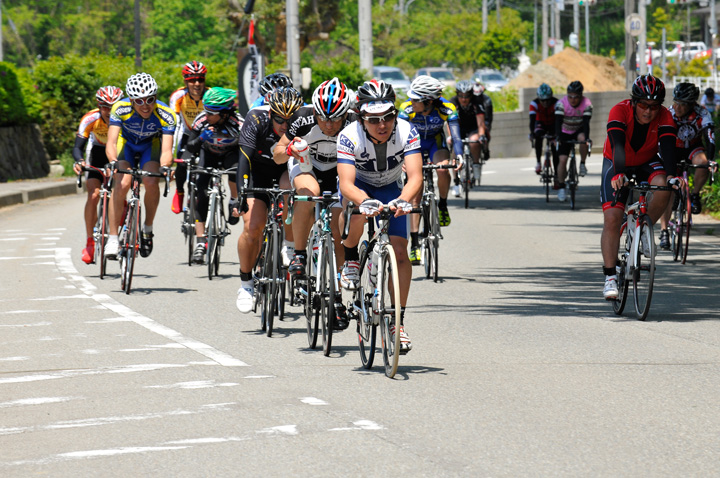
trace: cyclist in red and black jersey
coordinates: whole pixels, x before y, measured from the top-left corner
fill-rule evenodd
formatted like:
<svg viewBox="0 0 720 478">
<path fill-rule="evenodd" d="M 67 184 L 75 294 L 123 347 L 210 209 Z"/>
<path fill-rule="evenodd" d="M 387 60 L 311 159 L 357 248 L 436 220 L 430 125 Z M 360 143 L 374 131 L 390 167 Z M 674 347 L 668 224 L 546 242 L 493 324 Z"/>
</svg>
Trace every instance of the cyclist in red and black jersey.
<svg viewBox="0 0 720 478">
<path fill-rule="evenodd" d="M 626 174 L 635 173 L 639 181 L 646 181 L 653 185 L 663 186 L 667 184 L 678 188 L 682 180 L 676 177 L 675 143 L 677 138 L 675 124 L 668 109 L 661 105 L 665 97 L 665 87 L 661 80 L 649 75 L 638 76 L 632 87 L 631 99 L 622 101 L 611 109 L 607 126 L 607 136 L 603 151 L 603 166 L 601 192 L 604 220 L 601 242 L 605 278 L 604 299 L 612 300 L 618 297 L 616 266 L 624 209 L 628 194 L 627 190 L 621 190 L 627 180 Z M 648 213 L 653 223 L 659 219 L 670 197 L 670 191 L 655 191 L 648 205 Z M 617 203 L 613 208 L 612 203 L 615 191 L 618 191 Z"/>
<path fill-rule="evenodd" d="M 542 169 L 541 162 L 543 139 L 544 135 L 550 135 L 555 136 L 555 106 L 558 100 L 553 94 L 552 88 L 544 82 L 537 88 L 537 97 L 531 101 L 529 106 L 530 130 L 529 138 L 533 143 L 536 154 L 536 163 L 535 172 L 539 175 Z M 554 167 L 557 167 L 558 159 L 556 148 L 552 148 L 553 159 Z"/>
</svg>

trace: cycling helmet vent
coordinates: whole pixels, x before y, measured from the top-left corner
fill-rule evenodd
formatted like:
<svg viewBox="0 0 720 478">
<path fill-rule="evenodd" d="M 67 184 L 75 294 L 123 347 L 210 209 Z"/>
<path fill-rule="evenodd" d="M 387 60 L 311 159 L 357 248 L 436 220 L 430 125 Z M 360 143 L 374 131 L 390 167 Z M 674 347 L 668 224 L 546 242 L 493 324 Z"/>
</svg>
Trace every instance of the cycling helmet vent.
<svg viewBox="0 0 720 478">
<path fill-rule="evenodd" d="M 394 107 L 396 96 L 393 87 L 381 80 L 374 80 L 367 81 L 362 85 L 358 87 L 356 105 L 362 110 L 364 105 L 371 103 L 389 103 Z"/>
<path fill-rule="evenodd" d="M 687 82 L 683 82 L 676 85 L 673 92 L 673 100 L 676 101 L 695 104 L 698 100 L 700 91 L 698 87 L 692 83 Z"/>
<path fill-rule="evenodd" d="M 343 116 L 349 109 L 352 102 L 350 90 L 336 78 L 324 82 L 316 88 L 313 94 L 312 101 L 315 112 L 325 117 L 330 119 Z"/>
<path fill-rule="evenodd" d="M 271 110 L 274 113 L 285 118 L 289 118 L 294 113 L 303 105 L 303 100 L 301 95 L 298 91 L 291 87 L 281 87 L 276 89 L 272 92 L 267 100 Z"/>
<path fill-rule="evenodd" d="M 152 76 L 143 72 L 131 76 L 127 81 L 125 91 L 131 99 L 141 98 L 156 95 L 158 90 L 158 85 Z"/>
<path fill-rule="evenodd" d="M 540 100 L 545 100 L 549 99 L 553 96 L 553 92 L 551 87 L 547 84 L 543 83 L 538 87 L 537 91 L 537 95 Z"/>
<path fill-rule="evenodd" d="M 268 75 L 260 82 L 259 89 L 261 96 L 265 96 L 273 91 L 278 88 L 285 87 L 293 87 L 293 83 L 291 79 L 284 74 L 280 73 L 274 73 Z"/>
<path fill-rule="evenodd" d="M 415 100 L 434 100 L 440 98 L 444 86 L 442 82 L 430 76 L 422 75 L 414 79 L 410 86 L 410 90 L 408 92 L 408 97 Z"/>
<path fill-rule="evenodd" d="M 661 80 L 649 74 L 645 75 L 642 75 L 636 78 L 633 84 L 631 92 L 631 97 L 635 100 L 653 100 L 662 103 L 665 98 L 665 86 Z"/>
<path fill-rule="evenodd" d="M 115 86 L 104 86 L 97 90 L 96 95 L 96 99 L 99 104 L 107 105 L 111 105 L 121 99 L 123 95 L 123 91 L 119 88 Z"/>
<path fill-rule="evenodd" d="M 573 93 L 582 95 L 584 89 L 583 84 L 579 81 L 573 81 L 568 85 L 567 89 L 567 93 L 569 94 Z"/>
<path fill-rule="evenodd" d="M 462 80 L 456 83 L 456 91 L 458 94 L 461 93 L 469 93 L 473 92 L 473 90 L 474 86 L 472 82 L 468 80 Z"/>
<path fill-rule="evenodd" d="M 231 89 L 219 87 L 213 87 L 206 91 L 203 96 L 203 105 L 205 110 L 217 112 L 218 111 L 228 110 L 232 109 L 236 98 L 236 91 Z"/>
<path fill-rule="evenodd" d="M 185 64 L 182 70 L 182 74 L 184 79 L 205 78 L 207 71 L 207 67 L 202 63 L 194 60 Z"/>
</svg>

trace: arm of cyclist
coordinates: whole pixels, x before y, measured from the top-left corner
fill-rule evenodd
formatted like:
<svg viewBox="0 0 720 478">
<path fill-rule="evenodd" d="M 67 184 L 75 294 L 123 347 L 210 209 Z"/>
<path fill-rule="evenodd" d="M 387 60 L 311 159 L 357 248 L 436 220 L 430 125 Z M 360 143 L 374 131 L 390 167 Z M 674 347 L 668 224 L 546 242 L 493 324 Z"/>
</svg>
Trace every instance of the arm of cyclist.
<svg viewBox="0 0 720 478">
<path fill-rule="evenodd" d="M 582 127 L 581 130 L 585 136 L 586 140 L 590 138 L 590 126 L 591 116 L 585 115 L 583 117 Z"/>
<path fill-rule="evenodd" d="M 72 152 L 73 157 L 75 161 L 73 168 L 76 174 L 80 174 L 82 171 L 81 166 L 85 164 L 84 154 L 83 153 L 88 142 L 87 138 L 80 136 L 76 136 L 74 146 Z"/>
<path fill-rule="evenodd" d="M 108 128 L 108 140 L 106 146 L 106 154 L 108 161 L 111 164 L 118 160 L 117 153 L 117 142 L 119 137 L 120 131 L 120 126 L 110 125 Z"/>
<path fill-rule="evenodd" d="M 409 154 L 405 156 L 404 164 L 407 177 L 407 181 L 403 188 L 399 197 L 389 203 L 391 210 L 395 210 L 395 218 L 407 214 L 412 211 L 412 201 L 422 189 L 423 182 L 422 163 L 422 154 L 418 151 Z"/>
<path fill-rule="evenodd" d="M 706 152 L 706 156 L 709 160 L 713 160 L 715 156 L 714 128 L 714 125 L 711 125 L 703 130 L 702 135 L 704 139 Z"/>
<path fill-rule="evenodd" d="M 173 133 L 164 133 L 162 136 L 161 145 L 160 164 L 162 168 L 170 168 L 173 163 Z"/>
<path fill-rule="evenodd" d="M 608 139 L 611 145 L 613 154 L 613 169 L 615 174 L 611 182 L 613 189 L 618 190 L 625 184 L 626 179 L 624 174 L 625 170 L 625 147 L 626 135 L 624 130 L 619 128 L 608 128 Z"/>
<path fill-rule="evenodd" d="M 452 146 L 454 154 L 456 159 L 455 162 L 456 170 L 461 169 L 463 162 L 463 149 L 461 136 L 460 129 L 459 120 L 455 114 L 455 117 L 447 120 L 448 127 L 450 131 L 450 135 L 452 139 Z"/>
<path fill-rule="evenodd" d="M 558 143 L 559 141 L 560 134 L 562 131 L 562 126 L 564 119 L 564 112 L 561 110 L 556 109 L 555 112 L 554 119 L 555 117 L 555 139 Z"/>
<path fill-rule="evenodd" d="M 288 162 L 291 156 L 298 158 L 298 153 L 295 147 L 295 140 L 299 139 L 301 138 L 292 138 L 285 134 L 280 138 L 273 151 L 273 159 L 275 163 L 280 165 L 285 164 Z"/>
<path fill-rule="evenodd" d="M 677 137 L 675 131 L 668 131 L 664 133 L 662 124 L 659 128 L 659 152 L 665 170 L 669 179 L 672 177 L 676 176 L 677 167 L 676 150 L 676 143 Z"/>
<path fill-rule="evenodd" d="M 369 216 L 376 216 L 382 209 L 382 203 L 373 199 L 364 191 L 359 188 L 355 185 L 356 175 L 356 169 L 354 164 L 338 162 L 337 168 L 338 182 L 339 189 L 343 197 L 347 200 L 354 203 L 358 207 L 360 207 L 362 213 Z"/>
</svg>

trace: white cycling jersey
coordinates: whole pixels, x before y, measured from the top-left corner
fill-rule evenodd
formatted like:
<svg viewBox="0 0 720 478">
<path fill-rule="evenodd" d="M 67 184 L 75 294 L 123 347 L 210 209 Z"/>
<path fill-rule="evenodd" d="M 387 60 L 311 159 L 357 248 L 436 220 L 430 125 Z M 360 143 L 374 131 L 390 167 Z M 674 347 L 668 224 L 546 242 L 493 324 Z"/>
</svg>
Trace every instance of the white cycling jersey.
<svg viewBox="0 0 720 478">
<path fill-rule="evenodd" d="M 356 167 L 356 178 L 372 186 L 379 187 L 398 182 L 402 172 L 402 165 L 407 154 L 420 153 L 420 141 L 418 133 L 415 127 L 405 120 L 398 118 L 395 128 L 387 143 L 380 145 L 374 144 L 366 134 L 360 121 L 356 121 L 345 127 L 338 136 L 337 145 L 337 163 L 350 164 Z M 378 150 L 382 156 L 384 151 L 385 158 L 378 161 Z"/>
</svg>

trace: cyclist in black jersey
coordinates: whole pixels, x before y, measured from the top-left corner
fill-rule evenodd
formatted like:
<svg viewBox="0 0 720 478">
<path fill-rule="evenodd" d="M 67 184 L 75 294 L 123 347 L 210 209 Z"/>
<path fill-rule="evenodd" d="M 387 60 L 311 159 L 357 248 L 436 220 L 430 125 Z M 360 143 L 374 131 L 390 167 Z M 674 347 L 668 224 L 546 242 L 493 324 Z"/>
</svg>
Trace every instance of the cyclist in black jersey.
<svg viewBox="0 0 720 478">
<path fill-rule="evenodd" d="M 481 106 L 484 111 L 485 131 L 486 140 L 483 144 L 486 159 L 490 159 L 489 143 L 491 140 L 491 133 L 493 118 L 493 103 L 491 98 L 485 93 L 485 86 L 476 79 L 476 83 L 473 91 L 475 96 L 474 101 Z"/>
<path fill-rule="evenodd" d="M 473 160 L 473 170 L 476 178 L 480 177 L 479 164 L 482 143 L 486 141 L 485 132 L 485 113 L 481 104 L 473 101 L 473 85 L 471 81 L 467 80 L 461 80 L 456 85 L 456 95 L 449 100 L 454 104 L 458 113 L 461 138 L 480 142 L 470 143 L 469 147 Z M 454 177 L 453 193 L 456 197 L 460 197 L 459 182 L 459 178 L 456 170 Z M 447 140 L 449 147 L 452 145 L 452 138 L 448 136 Z"/>
<path fill-rule="evenodd" d="M 238 165 L 237 180 L 240 198 L 231 205 L 234 215 L 239 215 L 243 218 L 244 228 L 238 240 L 241 285 L 238 291 L 236 305 L 240 312 L 247 313 L 252 310 L 253 296 L 252 268 L 260 251 L 263 229 L 265 225 L 269 203 L 268 195 L 261 194 L 243 194 L 243 187 L 272 188 L 275 182 L 283 189 L 290 189 L 290 183 L 286 164 L 277 164 L 273 158 L 273 147 L 287 131 L 295 113 L 304 104 L 299 91 L 289 87 L 280 87 L 273 91 L 269 96 L 267 105 L 255 108 L 248 112 L 240 132 L 240 157 Z M 288 266 L 293 248 L 293 237 L 292 230 L 288 225 L 285 229 L 286 241 L 282 249 L 283 262 Z"/>
</svg>

